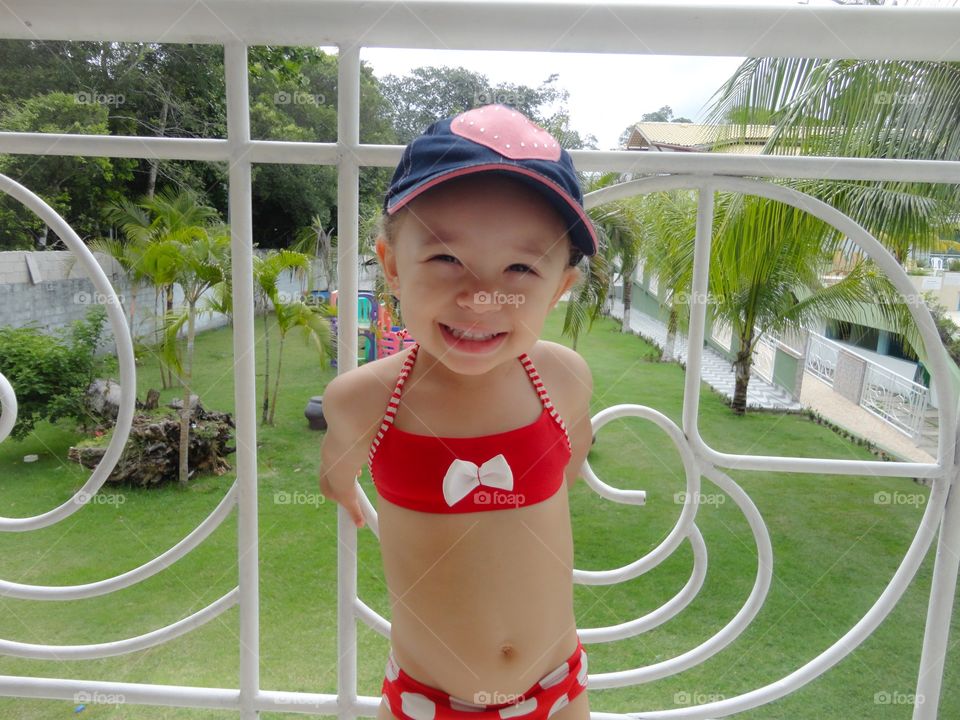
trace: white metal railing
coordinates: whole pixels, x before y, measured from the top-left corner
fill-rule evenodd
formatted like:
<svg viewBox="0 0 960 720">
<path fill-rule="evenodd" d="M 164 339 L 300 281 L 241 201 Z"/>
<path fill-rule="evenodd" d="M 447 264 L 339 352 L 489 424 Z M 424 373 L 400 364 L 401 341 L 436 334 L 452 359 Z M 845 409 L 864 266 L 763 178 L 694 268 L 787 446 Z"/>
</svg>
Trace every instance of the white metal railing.
<svg viewBox="0 0 960 720">
<path fill-rule="evenodd" d="M 928 403 L 929 392 L 926 387 L 901 376 L 897 373 L 869 360 L 865 367 L 860 405 L 902 432 L 915 439 L 920 437 L 925 413 Z"/>
<path fill-rule="evenodd" d="M 859 386 L 851 399 L 892 427 L 914 439 L 921 437 L 925 415 L 929 404 L 929 389 L 818 333 L 809 332 L 810 340 L 804 368 L 822 380 L 831 387 L 835 387 L 837 370 L 841 351 L 856 358 L 863 369 L 863 376 L 857 379 Z"/>
<path fill-rule="evenodd" d="M 701 476 L 720 486 L 743 512 L 754 536 L 758 562 L 755 583 L 741 610 L 721 630 L 695 648 L 652 665 L 588 676 L 590 690 L 631 685 L 670 676 L 709 658 L 735 640 L 759 612 L 771 583 L 773 552 L 766 526 L 747 494 L 725 472 L 729 469 L 929 478 L 934 485 L 914 538 L 886 588 L 865 615 L 832 645 L 783 678 L 731 698 L 686 707 L 642 712 L 644 718 L 710 718 L 730 715 L 771 702 L 811 682 L 858 647 L 888 615 L 910 583 L 939 530 L 939 536 L 918 679 L 914 720 L 933 720 L 937 714 L 960 552 L 960 504 L 954 486 L 958 388 L 951 383 L 947 358 L 928 311 L 916 301 L 912 286 L 892 256 L 864 229 L 826 204 L 782 186 L 745 178 L 875 179 L 960 183 L 960 162 L 577 151 L 572 154 L 580 170 L 658 174 L 588 195 L 587 206 L 637 194 L 683 188 L 697 191 L 698 208 L 688 356 L 681 428 L 651 408 L 628 404 L 607 408 L 593 418 L 594 432 L 616 417 L 639 416 L 659 425 L 677 446 L 687 474 L 687 495 L 677 524 L 658 547 L 625 567 L 598 571 L 574 570 L 576 583 L 611 584 L 635 577 L 660 563 L 686 540 L 695 557 L 687 587 L 654 612 L 621 625 L 581 630 L 585 644 L 633 636 L 670 619 L 685 608 L 702 585 L 706 567 L 705 545 L 695 522 Z M 388 637 L 390 624 L 357 597 L 357 530 L 344 509 L 338 507 L 338 682 L 336 695 L 262 689 L 259 672 L 256 409 L 255 398 L 250 165 L 261 162 L 335 165 L 338 170 L 338 253 L 340 309 L 357 305 L 358 168 L 396 165 L 403 148 L 359 144 L 359 55 L 362 46 L 739 56 L 794 56 L 873 59 L 960 60 L 952 9 L 795 6 L 756 7 L 608 2 L 497 3 L 437 0 L 345 2 L 222 0 L 94 0 L 89 2 L 9 0 L 0 5 L 0 38 L 215 43 L 225 47 L 228 138 L 215 140 L 0 133 L 0 153 L 225 161 L 229 163 L 229 219 L 232 231 L 237 481 L 220 506 L 238 510 L 238 587 L 196 615 L 126 642 L 121 651 L 163 641 L 237 603 L 240 620 L 238 689 L 0 675 L 0 696 L 72 699 L 76 693 L 119 694 L 129 703 L 236 710 L 246 720 L 265 710 L 337 715 L 340 720 L 375 715 L 380 698 L 357 696 L 357 621 Z M 904 297 L 919 326 L 940 404 L 939 445 L 935 464 L 724 454 L 709 446 L 699 433 L 698 405 L 714 195 L 721 190 L 755 194 L 793 204 L 830 223 L 875 260 Z M 334 45 L 339 49 L 337 143 L 295 143 L 250 140 L 247 88 L 247 45 Z M 0 531 L 23 531 L 48 526 L 79 510 L 102 485 L 129 431 L 134 389 L 132 349 L 122 316 L 110 314 L 119 352 L 123 398 L 117 428 L 106 456 L 76 497 L 36 518 L 0 519 Z M 24 188 L 4 178 L 0 188 L 31 207 L 69 243 L 101 293 L 113 296 L 109 284 L 66 223 Z M 338 365 L 342 372 L 356 366 L 356 313 L 350 310 L 339 318 Z M 642 502 L 642 492 L 616 490 L 599 480 L 586 462 L 582 471 L 590 487 L 612 502 Z M 0 441 L 9 433 L 16 410 L 15 390 L 0 376 Z M 4 584 L 0 594 L 54 599 L 57 588 Z M 186 551 L 222 520 L 219 508 L 176 547 Z M 160 569 L 177 554 L 174 550 L 135 570 L 137 581 Z M 361 489 L 361 500 L 369 528 L 380 537 L 375 510 Z M 56 658 L 59 646 L 38 645 L 28 649 L 35 657 Z M 108 588 L 103 585 L 66 591 L 86 598 Z M 626 715 L 593 711 L 595 720 L 625 719 Z M 25 650 L 6 644 L 2 652 Z"/>
<path fill-rule="evenodd" d="M 819 334 L 811 332 L 809 338 L 809 342 L 805 359 L 805 370 L 820 378 L 829 386 L 833 387 L 839 352 L 839 346 L 823 336 Z"/>
<path fill-rule="evenodd" d="M 759 338 L 755 345 L 752 367 L 755 372 L 763 379 L 771 384 L 775 384 L 774 376 L 776 355 L 778 344 L 776 340 L 764 333 L 759 335 Z"/>
</svg>

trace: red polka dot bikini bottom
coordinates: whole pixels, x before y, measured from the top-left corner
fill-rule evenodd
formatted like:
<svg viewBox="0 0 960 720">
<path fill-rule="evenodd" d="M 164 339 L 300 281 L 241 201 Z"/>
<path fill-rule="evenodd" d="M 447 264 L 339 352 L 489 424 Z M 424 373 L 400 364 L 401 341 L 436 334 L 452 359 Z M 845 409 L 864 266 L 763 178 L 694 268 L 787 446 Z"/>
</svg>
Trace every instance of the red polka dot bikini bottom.
<svg viewBox="0 0 960 720">
<path fill-rule="evenodd" d="M 586 689 L 588 666 L 586 654 L 578 637 L 577 647 L 569 658 L 520 695 L 499 697 L 496 693 L 477 693 L 473 702 L 469 702 L 422 683 L 406 674 L 398 665 L 391 650 L 387 661 L 382 691 L 383 697 L 393 715 L 401 720 L 506 720 L 514 718 L 518 720 L 546 720 L 569 703 Z M 477 702 L 482 700 L 505 701 L 488 704 Z"/>
</svg>

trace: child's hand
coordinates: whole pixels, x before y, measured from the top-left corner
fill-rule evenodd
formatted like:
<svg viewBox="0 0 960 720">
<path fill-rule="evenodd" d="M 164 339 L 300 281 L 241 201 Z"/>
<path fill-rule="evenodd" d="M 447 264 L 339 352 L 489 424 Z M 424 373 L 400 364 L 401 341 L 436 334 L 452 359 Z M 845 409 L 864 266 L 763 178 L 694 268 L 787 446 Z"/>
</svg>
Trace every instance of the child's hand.
<svg viewBox="0 0 960 720">
<path fill-rule="evenodd" d="M 348 512 L 355 525 L 359 528 L 364 527 L 364 520 L 355 482 L 348 487 L 350 488 L 339 492 L 333 488 L 325 476 L 321 476 L 320 481 L 320 489 L 322 494 L 327 498 L 343 506 Z"/>
</svg>

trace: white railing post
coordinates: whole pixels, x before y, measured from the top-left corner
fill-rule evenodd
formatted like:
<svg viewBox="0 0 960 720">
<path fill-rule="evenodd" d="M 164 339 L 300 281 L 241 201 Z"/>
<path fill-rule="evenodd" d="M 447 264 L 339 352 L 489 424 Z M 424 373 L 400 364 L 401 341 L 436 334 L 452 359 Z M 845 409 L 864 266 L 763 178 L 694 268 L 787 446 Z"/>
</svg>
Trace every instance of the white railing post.
<svg viewBox="0 0 960 720">
<path fill-rule="evenodd" d="M 232 288 L 234 331 L 233 335 L 238 497 L 238 567 L 240 598 L 240 720 L 255 720 L 258 715 L 255 704 L 259 690 L 259 610 L 256 415 L 255 390 L 256 384 L 253 294 L 251 164 L 247 156 L 250 146 L 247 58 L 247 47 L 241 41 L 224 45 L 229 158 L 229 218 L 231 235 Z"/>
<path fill-rule="evenodd" d="M 715 185 L 711 182 L 704 182 L 699 187 L 697 199 L 697 213 L 693 276 L 691 289 L 687 360 L 682 416 L 682 427 L 688 438 L 697 433 L 698 414 L 705 327 L 710 256 L 714 210 Z"/>
<path fill-rule="evenodd" d="M 941 524 L 930 591 L 914 708 L 913 720 L 935 720 L 938 716 L 939 697 L 941 690 L 960 561 L 960 490 L 958 486 L 958 474 L 960 470 L 960 452 L 955 457 L 951 475 L 951 482 Z"/>
<path fill-rule="evenodd" d="M 337 224 L 338 244 L 338 372 L 345 372 L 357 367 L 358 244 L 359 226 L 359 166 L 356 150 L 359 143 L 359 125 L 360 75 L 359 46 L 341 47 L 338 59 L 338 212 Z M 357 529 L 344 506 L 338 506 L 338 716 L 338 720 L 354 720 L 357 708 L 357 672 L 356 621 L 355 600 L 357 596 Z"/>
</svg>

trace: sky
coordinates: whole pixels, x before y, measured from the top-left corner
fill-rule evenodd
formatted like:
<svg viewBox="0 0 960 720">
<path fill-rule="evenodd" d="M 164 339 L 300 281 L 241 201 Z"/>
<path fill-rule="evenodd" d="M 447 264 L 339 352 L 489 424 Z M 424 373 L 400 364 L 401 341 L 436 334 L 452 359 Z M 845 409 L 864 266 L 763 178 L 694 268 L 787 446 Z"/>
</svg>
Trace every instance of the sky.
<svg viewBox="0 0 960 720">
<path fill-rule="evenodd" d="M 361 51 L 361 59 L 368 63 L 377 77 L 393 74 L 402 75 L 417 67 L 425 65 L 461 66 L 487 76 L 492 85 L 504 82 L 537 87 L 552 73 L 559 73 L 557 85 L 569 92 L 568 106 L 572 128 L 584 136 L 594 134 L 601 150 L 614 149 L 624 128 L 640 120 L 642 115 L 669 105 L 676 117 L 686 117 L 695 122 L 705 120 L 706 104 L 742 62 L 744 58 L 637 55 L 430 50 L 366 48 Z M 737 0 L 727 4 L 758 5 L 833 4 L 831 0 Z M 719 4 L 728 0 L 712 0 L 711 4 Z"/>
</svg>

